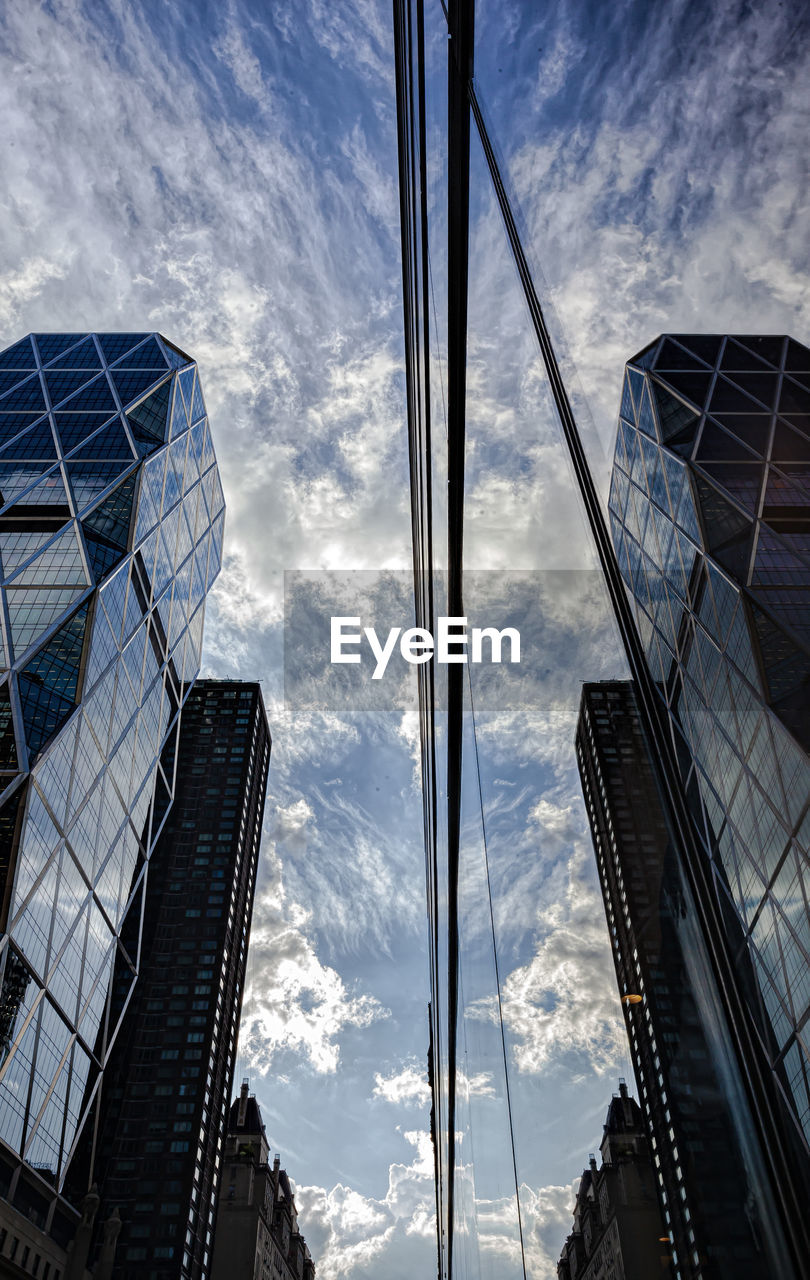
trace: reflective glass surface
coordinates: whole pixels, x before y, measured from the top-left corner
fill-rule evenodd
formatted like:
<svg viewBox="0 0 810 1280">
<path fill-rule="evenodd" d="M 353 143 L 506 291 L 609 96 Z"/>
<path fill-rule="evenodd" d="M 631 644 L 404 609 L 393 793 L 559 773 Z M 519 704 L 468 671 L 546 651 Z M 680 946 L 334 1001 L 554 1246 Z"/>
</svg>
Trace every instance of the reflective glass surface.
<svg viewBox="0 0 810 1280">
<path fill-rule="evenodd" d="M 786 338 L 771 338 L 766 353 L 759 338 L 670 335 L 660 339 L 627 365 L 611 487 L 610 512 L 614 544 L 669 723 L 706 856 L 711 860 L 717 897 L 734 923 L 728 932 L 738 965 L 752 974 L 750 1006 L 767 1056 L 806 1139 L 810 1137 L 808 1008 L 810 952 L 805 812 L 810 794 L 810 708 L 807 677 L 810 672 L 810 517 L 802 488 L 810 454 L 810 438 L 798 415 L 810 413 L 810 393 L 791 373 L 810 367 L 810 351 Z M 790 424 L 781 411 L 789 404 L 796 415 Z"/>
<path fill-rule="evenodd" d="M 121 924 L 128 903 L 135 912 L 153 842 L 152 800 L 156 789 L 171 797 L 174 779 L 161 776 L 160 753 L 178 729 L 180 710 L 198 671 L 206 593 L 219 569 L 223 526 L 221 492 L 195 365 L 155 334 L 32 335 L 4 354 L 0 409 L 7 427 L 0 469 L 0 584 L 4 745 L 0 774 L 5 910 L 0 958 L 0 1139 L 60 1187 L 96 1077 L 111 1049 L 114 1028 L 106 1031 L 104 1015 Z M 129 960 L 137 970 L 137 944 Z"/>
</svg>

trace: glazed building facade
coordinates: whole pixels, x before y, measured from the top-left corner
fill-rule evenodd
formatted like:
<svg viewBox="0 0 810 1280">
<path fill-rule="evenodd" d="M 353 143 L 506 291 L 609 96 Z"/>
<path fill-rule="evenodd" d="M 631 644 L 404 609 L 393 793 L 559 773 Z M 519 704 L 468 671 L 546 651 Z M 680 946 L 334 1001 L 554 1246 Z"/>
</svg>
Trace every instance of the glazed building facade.
<svg viewBox="0 0 810 1280">
<path fill-rule="evenodd" d="M 125 1012 L 100 1093 L 97 1124 L 90 1125 L 75 1168 L 75 1200 L 95 1181 L 101 1194 L 100 1225 L 117 1209 L 122 1222 L 112 1275 L 123 1280 L 204 1280 L 210 1274 L 217 1204 L 231 1095 L 271 745 L 259 683 L 201 680 L 195 684 L 184 709 L 177 753 L 175 800 L 148 865 L 139 980 L 129 1003 L 126 974 L 119 965 L 114 978 L 111 1007 Z"/>
<path fill-rule="evenodd" d="M 678 1280 L 735 1280 L 742 1269 L 749 1280 L 768 1280 L 777 1271 L 784 1274 L 779 1241 L 772 1230 L 776 1215 L 752 1115 L 696 907 L 695 898 L 660 798 L 654 762 L 644 734 L 633 684 L 627 680 L 584 685 L 576 741 L 578 765 L 593 841 L 616 974 L 662 1216 L 664 1273 Z"/>
<path fill-rule="evenodd" d="M 56 1200 L 118 1029 L 108 1004 L 114 970 L 132 990 L 141 963 L 136 922 L 142 915 L 146 868 L 174 790 L 174 748 L 181 709 L 199 669 L 205 598 L 220 566 L 225 507 L 195 362 L 157 334 L 36 334 L 0 354 L 0 591 L 2 758 L 0 762 L 0 902 L 0 1194 L 34 1222 L 55 1229 L 61 1212 Z"/>
<path fill-rule="evenodd" d="M 666 335 L 658 339 L 626 365 L 609 504 L 614 545 L 668 725 L 732 963 L 784 1123 L 785 1145 L 804 1169 L 810 1136 L 810 812 L 810 350 L 787 337 Z"/>
</svg>

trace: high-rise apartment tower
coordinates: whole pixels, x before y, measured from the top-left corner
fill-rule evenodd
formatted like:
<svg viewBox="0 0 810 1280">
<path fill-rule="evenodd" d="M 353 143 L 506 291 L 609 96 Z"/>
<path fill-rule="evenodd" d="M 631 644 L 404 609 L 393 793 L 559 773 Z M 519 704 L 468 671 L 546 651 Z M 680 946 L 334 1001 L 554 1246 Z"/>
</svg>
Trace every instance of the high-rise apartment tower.
<svg viewBox="0 0 810 1280">
<path fill-rule="evenodd" d="M 198 680 L 184 708 L 177 754 L 175 799 L 150 861 L 146 890 L 138 984 L 126 1008 L 100 1093 L 97 1132 L 89 1135 L 70 1184 L 76 1199 L 95 1181 L 101 1195 L 100 1224 L 118 1208 L 122 1222 L 113 1275 L 130 1280 L 202 1280 L 210 1273 L 217 1199 L 229 1111 L 271 745 L 260 685 L 235 681 Z M 112 1007 L 117 1017 L 128 996 L 126 976 L 119 966 L 113 981 Z"/>
</svg>

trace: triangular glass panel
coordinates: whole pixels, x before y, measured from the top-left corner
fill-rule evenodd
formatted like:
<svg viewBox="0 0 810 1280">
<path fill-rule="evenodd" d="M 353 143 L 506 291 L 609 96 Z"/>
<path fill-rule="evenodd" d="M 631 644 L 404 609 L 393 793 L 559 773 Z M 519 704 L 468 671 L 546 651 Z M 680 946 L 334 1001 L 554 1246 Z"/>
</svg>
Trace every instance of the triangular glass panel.
<svg viewBox="0 0 810 1280">
<path fill-rule="evenodd" d="M 224 528 L 224 511 L 216 519 L 212 527 L 211 543 L 208 568 L 208 586 L 210 587 L 220 571 Z"/>
<path fill-rule="evenodd" d="M 655 379 L 651 379 L 651 384 L 654 396 L 661 432 L 662 442 L 666 444 L 676 435 L 679 440 L 687 435 L 693 438 L 699 423 L 699 414 L 673 395 Z"/>
<path fill-rule="evenodd" d="M 113 545 L 125 550 L 128 542 L 132 508 L 138 473 L 134 473 L 120 485 L 97 507 L 85 516 L 83 523 L 84 529 L 102 537 Z"/>
<path fill-rule="evenodd" d="M 699 442 L 694 456 L 697 460 L 718 461 L 732 460 L 743 462 L 750 462 L 755 460 L 754 455 L 737 439 L 731 436 L 724 430 L 713 422 L 711 418 L 707 418 L 704 423 Z"/>
<path fill-rule="evenodd" d="M 138 500 L 135 539 L 136 545 L 142 541 L 158 522 L 159 518 L 159 500 L 157 504 L 150 484 L 144 483 L 145 478 L 142 472 L 142 482 Z"/>
<path fill-rule="evenodd" d="M 155 557 L 157 552 L 159 533 L 156 529 L 143 541 L 135 553 L 135 562 L 140 568 L 142 577 L 149 586 L 149 591 L 151 595 L 151 586 L 153 579 Z"/>
<path fill-rule="evenodd" d="M 769 371 L 771 366 L 765 361 L 761 359 L 749 349 L 742 346 L 729 336 L 719 367 L 724 371 L 729 370 L 744 370 L 751 371 L 756 370 Z"/>
<path fill-rule="evenodd" d="M 119 418 L 115 418 L 110 424 L 95 435 L 89 438 L 70 456 L 74 459 L 123 459 L 132 460 L 135 455 L 129 439 Z"/>
<path fill-rule="evenodd" d="M 784 531 L 807 538 L 810 533 L 810 465 L 806 463 L 792 464 L 785 463 L 778 471 L 774 466 L 769 469 L 763 513 L 763 518 L 772 524 L 784 527 Z"/>
<path fill-rule="evenodd" d="M 52 537 L 53 529 L 40 531 L 16 531 L 6 530 L 0 531 L 0 560 L 2 564 L 3 577 L 8 578 Z"/>
<path fill-rule="evenodd" d="M 203 456 L 200 468 L 201 473 L 205 471 L 209 467 L 216 461 L 215 453 L 211 439 L 210 428 L 206 421 L 204 437 Z"/>
<path fill-rule="evenodd" d="M 135 401 L 153 386 L 163 374 L 163 370 L 148 369 L 144 370 L 130 370 L 114 369 L 110 371 L 110 376 L 122 402 L 125 407 Z"/>
<path fill-rule="evenodd" d="M 206 424 L 201 422 L 192 427 L 190 434 L 189 454 L 194 456 L 199 474 L 203 468 L 202 467 L 205 440 L 204 439 Z"/>
<path fill-rule="evenodd" d="M 180 564 L 186 559 L 192 548 L 192 539 L 187 520 L 181 506 L 181 517 L 178 523 L 178 537 L 176 551 L 176 563 Z"/>
<path fill-rule="evenodd" d="M 9 586 L 44 587 L 69 586 L 84 587 L 88 585 L 88 577 L 74 525 L 72 521 L 57 538 L 39 551 L 34 558 L 25 563 L 24 558 L 39 549 L 34 544 L 41 534 L 11 533 L 0 535 L 0 546 L 3 540 L 18 539 L 4 558 L 4 562 L 15 561 L 23 567 L 17 569 L 9 582 Z M 7 579 L 11 570 L 6 570 Z"/>
<path fill-rule="evenodd" d="M 791 372 L 791 380 L 796 383 L 810 393 L 810 373 L 806 373 L 798 371 Z"/>
<path fill-rule="evenodd" d="M 0 771 L 7 772 L 16 772 L 18 768 L 18 761 L 9 694 L 8 682 L 6 680 L 0 687 Z"/>
<path fill-rule="evenodd" d="M 650 399 L 649 389 L 645 387 L 643 392 L 637 417 L 638 428 L 647 436 L 655 440 L 656 436 L 655 426 Z"/>
<path fill-rule="evenodd" d="M 99 371 L 102 367 L 102 363 L 92 338 L 88 337 L 87 339 L 50 363 L 48 370 L 69 369 L 95 369 Z"/>
<path fill-rule="evenodd" d="M 764 413 L 725 413 L 716 415 L 716 421 L 759 455 L 764 457 L 767 450 L 772 420 L 772 415 Z"/>
<path fill-rule="evenodd" d="M 760 528 L 752 579 L 753 584 L 760 587 L 772 586 L 779 592 L 788 608 L 795 613 L 794 630 L 810 627 L 810 612 L 807 607 L 810 594 L 810 573 L 807 568 L 810 557 L 810 546 L 796 548 L 782 535 L 778 525 L 774 527 L 763 523 Z"/>
<path fill-rule="evenodd" d="M 1 370 L 0 373 L 0 395 L 4 395 L 25 382 L 32 376 L 30 370 L 16 371 Z"/>
<path fill-rule="evenodd" d="M 60 406 L 63 412 L 106 412 L 109 417 L 118 411 L 118 407 L 105 376 L 101 375 L 97 377 Z"/>
<path fill-rule="evenodd" d="M 674 337 L 681 345 L 711 366 L 716 364 L 723 336 L 717 335 L 707 335 L 679 334 L 668 335 Z"/>
<path fill-rule="evenodd" d="M 57 455 L 53 434 L 50 425 L 49 419 L 46 417 L 38 420 L 35 426 L 16 437 L 3 448 L 0 458 L 4 461 L 13 458 L 19 458 L 27 460 L 40 459 L 55 459 Z"/>
<path fill-rule="evenodd" d="M 635 404 L 639 406 L 644 385 L 644 376 L 637 370 L 631 368 L 627 368 L 626 373 Z"/>
<path fill-rule="evenodd" d="M 65 464 L 74 496 L 77 511 L 82 511 L 96 499 L 125 470 L 132 464 L 132 458 L 116 461 L 103 461 L 69 462 Z"/>
<path fill-rule="evenodd" d="M 205 595 L 207 568 L 207 548 L 195 550 L 193 565 L 193 577 L 190 601 L 190 609 L 195 609 Z"/>
<path fill-rule="evenodd" d="M 40 882 L 33 890 L 27 903 L 11 926 L 9 932 L 15 943 L 33 969 L 41 974 L 47 971 L 47 959 L 49 924 L 52 916 L 57 884 L 57 866 L 52 864 L 47 869 Z"/>
<path fill-rule="evenodd" d="M 10 442 L 21 433 L 38 421 L 40 414 L 17 412 L 12 413 L 0 412 L 0 447 Z"/>
<path fill-rule="evenodd" d="M 132 640 L 127 644 L 122 654 L 122 664 L 132 687 L 133 694 L 137 704 L 140 706 L 144 656 L 147 637 L 147 627 L 142 627 L 134 633 Z M 130 597 L 134 596 L 131 588 L 130 588 Z M 142 616 L 138 609 L 138 618 Z"/>
<path fill-rule="evenodd" d="M 90 657 L 88 662 L 85 689 L 92 688 L 118 652 L 118 647 L 116 639 L 113 635 L 108 618 L 102 609 L 96 609 L 93 625 Z"/>
<path fill-rule="evenodd" d="M 810 372 L 810 348 L 792 339 L 788 339 L 787 351 L 785 359 L 785 369 L 788 371 L 806 371 Z"/>
<path fill-rule="evenodd" d="M 677 393 L 699 408 L 703 407 L 708 391 L 712 376 L 709 372 L 673 371 L 668 371 L 657 375 L 662 380 Z"/>
<path fill-rule="evenodd" d="M 757 514 L 762 491 L 765 469 L 765 464 L 757 461 L 750 462 L 701 462 L 702 470 L 727 492 L 730 496 L 747 509 L 753 515 Z"/>
<path fill-rule="evenodd" d="M 52 406 L 58 406 L 91 380 L 97 375 L 94 369 L 77 370 L 73 369 L 65 370 L 46 370 L 43 375 Z"/>
<path fill-rule="evenodd" d="M 154 369 L 165 372 L 168 366 L 168 362 L 159 347 L 154 337 L 150 336 L 145 342 L 131 350 L 117 362 L 116 368 L 139 369 Z"/>
<path fill-rule="evenodd" d="M 712 486 L 695 472 L 695 481 L 699 497 L 699 505 L 708 548 L 721 565 L 741 581 L 746 581 L 755 525 Z"/>
<path fill-rule="evenodd" d="M 202 480 L 198 492 L 198 499 L 194 535 L 195 541 L 199 541 L 210 527 L 211 520 L 206 489 L 210 490 L 210 483 L 206 480 Z"/>
<path fill-rule="evenodd" d="M 197 459 L 190 445 L 186 458 L 184 482 L 184 494 L 188 494 L 189 490 L 196 484 L 199 479 L 199 469 Z M 193 520 L 190 516 L 190 523 L 193 524 Z M 192 504 L 192 511 L 195 505 Z"/>
<path fill-rule="evenodd" d="M 168 454 L 168 465 L 174 472 L 177 479 L 179 493 L 183 493 L 185 464 L 188 441 L 188 434 L 181 438 L 174 440 L 169 447 Z"/>
<path fill-rule="evenodd" d="M 725 375 L 747 394 L 756 399 L 761 405 L 770 410 L 774 407 L 779 376 L 776 372 L 751 372 L 740 371 Z M 810 405 L 810 394 L 807 398 L 808 407 Z"/>
<path fill-rule="evenodd" d="M 18 678 L 22 715 L 29 751 L 33 757 L 49 742 L 67 720 L 74 709 L 89 605 L 85 603 L 29 662 Z"/>
<path fill-rule="evenodd" d="M 0 412 L 16 411 L 43 414 L 47 409 L 39 376 L 35 374 L 12 389 L 8 390 L 0 401 Z"/>
<path fill-rule="evenodd" d="M 165 554 L 168 560 L 168 573 L 169 577 L 173 576 L 174 568 L 176 561 L 175 555 L 177 542 L 177 533 L 179 517 L 179 508 L 175 507 L 173 511 L 163 520 L 161 527 L 161 541 L 165 549 Z"/>
<path fill-rule="evenodd" d="M 130 637 L 143 619 L 144 611 L 142 603 L 137 592 L 131 583 L 128 595 L 122 637 L 124 643 Z"/>
<path fill-rule="evenodd" d="M 195 379 L 192 405 L 190 417 L 191 421 L 195 423 L 205 417 L 206 411 L 201 389 L 199 374 Z"/>
<path fill-rule="evenodd" d="M 810 414 L 810 392 L 806 388 L 787 376 L 784 376 L 779 397 L 779 414 Z"/>
<path fill-rule="evenodd" d="M 104 584 L 99 596 L 108 618 L 113 635 L 118 643 L 121 635 L 126 597 L 126 591 L 128 578 L 126 566 L 122 566 L 108 582 Z"/>
<path fill-rule="evenodd" d="M 64 503 L 66 499 L 59 466 L 50 470 L 48 461 L 27 463 L 21 462 L 0 463 L 0 504 L 7 505 L 25 493 L 28 504 L 48 505 L 52 502 Z M 29 488 L 43 477 L 52 482 L 41 488 Z"/>
<path fill-rule="evenodd" d="M 180 389 L 179 384 L 175 383 L 175 388 L 172 409 L 170 433 L 170 438 L 174 439 L 177 436 L 188 429 L 188 421 L 186 409 Z"/>
<path fill-rule="evenodd" d="M 762 413 L 762 405 L 748 396 L 734 383 L 722 376 L 718 376 L 714 388 L 709 406 L 709 412 L 714 416 L 725 413 Z"/>
<path fill-rule="evenodd" d="M 158 335 L 162 349 L 165 351 L 170 367 L 178 369 L 184 367 L 192 362 L 191 358 L 177 348 L 162 335 Z"/>
<path fill-rule="evenodd" d="M 181 487 L 178 481 L 177 475 L 173 466 L 169 464 L 166 473 L 162 507 L 163 515 L 173 507 L 181 495 Z"/>
<path fill-rule="evenodd" d="M 54 416 L 63 454 L 68 454 L 103 425 L 111 420 L 111 416 L 108 412 L 88 413 L 65 413 L 57 412 Z"/>
<path fill-rule="evenodd" d="M 165 442 L 167 435 L 167 415 L 172 381 L 170 377 L 140 403 L 129 410 L 127 416 L 131 428 L 138 448 L 143 457 Z"/>
<path fill-rule="evenodd" d="M 810 439 L 803 433 L 787 425 L 777 418 L 774 433 L 771 455 L 771 460 L 780 465 L 784 463 L 810 461 Z"/>
<path fill-rule="evenodd" d="M 42 363 L 47 364 L 56 357 L 75 345 L 88 335 L 79 334 L 39 333 L 34 335 Z"/>
<path fill-rule="evenodd" d="M 82 589 L 63 588 L 51 590 L 43 590 L 39 588 L 18 588 L 8 587 L 6 591 L 9 613 L 11 636 L 15 657 L 19 658 L 70 606 L 82 593 Z"/>
<path fill-rule="evenodd" d="M 690 370 L 705 371 L 705 363 L 668 337 L 665 337 L 656 362 L 656 370 Z"/>
<path fill-rule="evenodd" d="M 186 409 L 186 413 L 189 420 L 191 415 L 193 392 L 194 366 L 185 369 L 177 375 L 177 385 L 182 394 Z"/>
<path fill-rule="evenodd" d="M 778 368 L 781 364 L 784 341 L 783 336 L 759 335 L 735 335 L 736 341 L 743 345 L 762 358 Z"/>
<path fill-rule="evenodd" d="M 15 369 L 19 370 L 32 369 L 36 367 L 36 360 L 30 338 L 27 337 L 0 353 L 0 369 Z"/>
<path fill-rule="evenodd" d="M 111 364 L 122 357 L 126 353 L 139 344 L 150 335 L 143 333 L 105 333 L 97 336 L 106 360 Z"/>
<path fill-rule="evenodd" d="M 126 553 L 125 549 L 117 548 L 108 544 L 90 531 L 85 530 L 85 539 L 91 570 L 96 583 L 101 583 L 124 557 Z"/>
</svg>

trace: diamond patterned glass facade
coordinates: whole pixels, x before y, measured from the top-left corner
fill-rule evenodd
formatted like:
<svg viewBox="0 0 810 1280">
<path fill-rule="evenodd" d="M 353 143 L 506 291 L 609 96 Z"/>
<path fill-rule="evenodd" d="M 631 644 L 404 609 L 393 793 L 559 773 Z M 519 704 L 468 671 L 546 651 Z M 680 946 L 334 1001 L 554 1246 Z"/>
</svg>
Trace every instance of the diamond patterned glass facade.
<svg viewBox="0 0 810 1280">
<path fill-rule="evenodd" d="M 638 625 L 667 716 L 698 834 L 710 863 L 729 942 L 740 972 L 755 973 L 747 1001 L 778 1087 L 807 1142 L 810 1137 L 810 812 L 810 350 L 787 337 L 664 335 L 626 366 L 609 502 L 612 536 L 625 582 L 634 600 Z"/>
<path fill-rule="evenodd" d="M 220 568 L 224 502 L 195 364 L 158 334 L 35 334 L 0 353 L 0 881 L 2 885 L 0 974 L 0 1138 L 6 1149 L 60 1189 L 76 1140 L 116 1033 L 106 1013 L 112 969 L 138 976 L 138 943 L 144 871 L 173 792 L 173 750 L 181 708 L 199 669 L 205 597 Z"/>
</svg>

